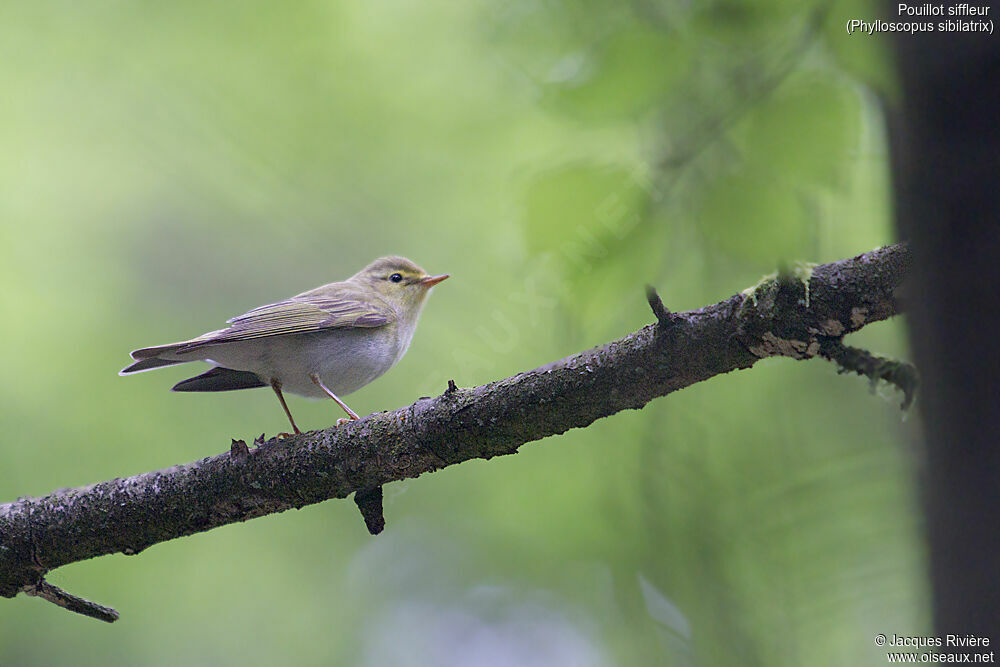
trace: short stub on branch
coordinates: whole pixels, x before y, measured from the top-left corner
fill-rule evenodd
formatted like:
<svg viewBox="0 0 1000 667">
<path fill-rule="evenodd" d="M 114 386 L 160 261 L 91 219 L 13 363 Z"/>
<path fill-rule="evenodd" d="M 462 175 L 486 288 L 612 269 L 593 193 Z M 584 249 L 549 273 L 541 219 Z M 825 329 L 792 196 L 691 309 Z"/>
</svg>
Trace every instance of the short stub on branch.
<svg viewBox="0 0 1000 667">
<path fill-rule="evenodd" d="M 119 614 L 115 609 L 101 605 L 71 594 L 41 579 L 35 585 L 26 587 L 24 591 L 27 595 L 39 597 L 74 612 L 110 623 L 118 620 Z"/>
<path fill-rule="evenodd" d="M 377 535 L 382 532 L 385 526 L 385 521 L 383 511 L 383 494 L 382 487 L 379 486 L 373 489 L 361 490 L 356 492 L 354 496 L 354 500 L 360 511 L 370 534 Z"/>
<path fill-rule="evenodd" d="M 673 325 L 673 314 L 666 308 L 656 290 L 652 285 L 646 285 L 645 291 L 647 300 L 660 325 L 665 328 Z"/>
<path fill-rule="evenodd" d="M 233 461 L 239 463 L 244 463 L 249 456 L 249 449 L 244 440 L 232 439 L 232 443 L 230 452 L 230 456 Z"/>
</svg>

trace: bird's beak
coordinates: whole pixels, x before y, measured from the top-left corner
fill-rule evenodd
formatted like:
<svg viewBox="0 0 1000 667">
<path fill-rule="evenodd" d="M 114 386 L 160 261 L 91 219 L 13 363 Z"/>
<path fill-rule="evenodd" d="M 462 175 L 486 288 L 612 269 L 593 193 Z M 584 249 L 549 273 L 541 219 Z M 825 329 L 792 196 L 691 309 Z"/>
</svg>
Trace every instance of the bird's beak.
<svg viewBox="0 0 1000 667">
<path fill-rule="evenodd" d="M 440 275 L 432 276 L 428 276 L 420 280 L 419 284 L 425 287 L 429 288 L 439 283 L 448 278 L 449 278 L 449 274 L 442 274 Z"/>
</svg>

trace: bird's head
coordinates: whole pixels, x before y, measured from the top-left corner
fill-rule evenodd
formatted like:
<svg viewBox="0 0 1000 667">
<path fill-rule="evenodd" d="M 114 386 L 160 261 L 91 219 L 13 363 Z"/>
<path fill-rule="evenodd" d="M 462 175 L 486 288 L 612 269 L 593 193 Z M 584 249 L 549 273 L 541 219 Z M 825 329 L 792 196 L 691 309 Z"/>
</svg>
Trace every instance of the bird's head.
<svg viewBox="0 0 1000 667">
<path fill-rule="evenodd" d="M 410 310 L 415 309 L 419 310 L 427 296 L 431 287 L 448 278 L 449 274 L 430 275 L 423 269 L 410 260 L 400 256 L 388 256 L 377 259 L 349 279 L 351 281 L 370 287 L 386 300 L 398 309 Z"/>
</svg>

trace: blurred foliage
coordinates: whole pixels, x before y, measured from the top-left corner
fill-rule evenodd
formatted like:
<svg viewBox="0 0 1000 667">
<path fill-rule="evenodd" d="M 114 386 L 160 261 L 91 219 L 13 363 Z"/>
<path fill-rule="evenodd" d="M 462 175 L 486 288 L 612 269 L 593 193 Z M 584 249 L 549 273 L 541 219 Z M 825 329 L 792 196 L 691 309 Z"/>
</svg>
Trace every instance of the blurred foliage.
<svg viewBox="0 0 1000 667">
<path fill-rule="evenodd" d="M 455 277 L 434 291 L 408 357 L 349 401 L 361 413 L 394 408 L 444 389 L 448 378 L 466 386 L 503 377 L 617 337 L 651 322 L 641 285 L 654 283 L 670 309 L 694 308 L 732 295 L 784 261 L 833 261 L 891 241 L 886 152 L 879 97 L 895 93 L 882 39 L 846 37 L 844 19 L 877 15 L 863 0 L 812 6 L 787 0 L 598 3 L 581 0 L 515 0 L 507 3 L 127 3 L 11 2 L 0 7 L 0 141 L 0 279 L 3 451 L 0 479 L 3 500 L 150 470 L 222 452 L 231 439 L 285 428 L 280 407 L 265 390 L 206 395 L 168 394 L 170 384 L 200 369 L 173 368 L 129 378 L 115 376 L 132 348 L 194 336 L 253 306 L 349 275 L 376 255 L 398 252 Z M 523 450 L 519 456 L 471 463 L 386 488 L 387 531 L 371 539 L 351 502 L 333 502 L 156 546 L 136 558 L 106 557 L 57 570 L 51 581 L 123 612 L 111 627 L 24 597 L 0 601 L 0 664 L 694 665 L 883 664 L 870 639 L 876 631 L 918 634 L 927 627 L 925 564 L 913 478 L 917 463 L 893 395 L 872 395 L 862 379 L 838 376 L 830 364 L 771 360 Z M 884 354 L 906 356 L 899 321 L 870 327 L 851 339 Z M 338 417 L 331 404 L 291 399 L 299 424 L 319 429 Z"/>
</svg>

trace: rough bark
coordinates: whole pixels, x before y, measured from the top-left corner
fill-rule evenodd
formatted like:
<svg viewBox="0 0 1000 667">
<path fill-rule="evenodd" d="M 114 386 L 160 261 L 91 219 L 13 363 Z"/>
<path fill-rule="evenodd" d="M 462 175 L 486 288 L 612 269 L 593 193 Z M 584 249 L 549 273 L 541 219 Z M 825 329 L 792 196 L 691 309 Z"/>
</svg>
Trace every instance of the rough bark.
<svg viewBox="0 0 1000 667">
<path fill-rule="evenodd" d="M 229 451 L 184 465 L 0 505 L 0 596 L 46 591 L 45 573 L 69 563 L 116 552 L 135 554 L 159 542 L 357 492 L 372 499 L 379 486 L 472 459 L 515 453 L 522 444 L 585 426 L 622 410 L 641 408 L 652 399 L 726 372 L 748 368 L 761 358 L 780 355 L 801 359 L 822 356 L 846 334 L 899 312 L 895 293 L 908 269 L 909 251 L 899 244 L 792 274 L 781 273 L 721 302 L 689 312 L 669 313 L 653 292 L 649 296 L 658 322 L 614 341 L 518 375 L 473 388 L 458 388 L 451 381 L 443 394 L 391 412 L 377 413 L 343 426 L 258 443 L 253 449 L 236 440 Z"/>
</svg>

